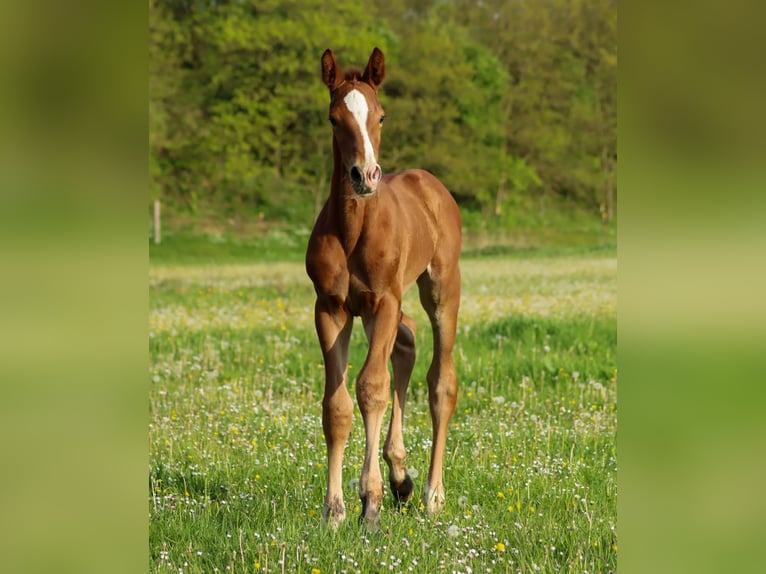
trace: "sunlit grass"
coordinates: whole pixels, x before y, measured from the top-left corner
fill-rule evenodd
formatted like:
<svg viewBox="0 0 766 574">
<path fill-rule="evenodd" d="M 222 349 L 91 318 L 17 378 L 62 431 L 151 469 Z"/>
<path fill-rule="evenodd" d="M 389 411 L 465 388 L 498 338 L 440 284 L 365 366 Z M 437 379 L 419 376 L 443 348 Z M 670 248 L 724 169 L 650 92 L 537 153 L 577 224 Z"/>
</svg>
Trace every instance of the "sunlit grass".
<svg viewBox="0 0 766 574">
<path fill-rule="evenodd" d="M 325 452 L 320 419 L 323 370 L 313 328 L 313 291 L 301 264 L 202 266 L 153 266 L 150 271 L 150 452 L 149 471 L 151 572 L 449 572 L 526 571 L 613 572 L 616 562 L 616 259 L 602 256 L 534 259 L 468 259 L 463 262 L 463 300 L 455 355 L 461 390 L 448 438 L 445 475 L 448 502 L 439 516 L 427 517 L 417 499 L 399 513 L 385 499 L 381 532 L 369 533 L 357 525 L 359 503 L 355 483 L 362 465 L 364 435 L 358 410 L 344 461 L 345 498 L 350 517 L 336 533 L 321 527 L 321 510 L 326 480 Z M 425 379 L 432 344 L 427 322 L 413 289 L 405 298 L 405 310 L 417 320 L 419 353 L 406 406 L 405 435 L 409 466 L 419 493 L 427 473 L 431 434 Z M 358 323 L 352 338 L 350 373 L 353 378 L 363 361 L 366 341 Z"/>
</svg>

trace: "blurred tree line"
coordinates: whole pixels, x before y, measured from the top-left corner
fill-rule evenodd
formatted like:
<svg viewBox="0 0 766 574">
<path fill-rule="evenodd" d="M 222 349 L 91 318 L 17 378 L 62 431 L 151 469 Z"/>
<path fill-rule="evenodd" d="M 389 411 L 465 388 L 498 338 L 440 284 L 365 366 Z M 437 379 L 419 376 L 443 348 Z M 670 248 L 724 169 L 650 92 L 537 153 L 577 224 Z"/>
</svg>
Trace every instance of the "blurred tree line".
<svg viewBox="0 0 766 574">
<path fill-rule="evenodd" d="M 309 223 L 327 196 L 332 165 L 331 134 L 327 119 L 328 96 L 319 76 L 321 52 L 331 46 L 342 66 L 364 66 L 373 46 L 379 46 L 386 55 L 387 78 L 380 96 L 387 114 L 380 159 L 384 172 L 420 166 L 433 172 L 448 186 L 466 211 L 476 212 L 482 220 L 508 226 L 539 197 L 563 198 L 589 212 L 611 216 L 616 202 L 616 8 L 614 0 L 378 0 L 366 3 L 350 0 L 150 0 L 150 162 L 153 196 L 181 211 L 213 211 L 225 215 L 261 212 L 266 216 Z"/>
</svg>

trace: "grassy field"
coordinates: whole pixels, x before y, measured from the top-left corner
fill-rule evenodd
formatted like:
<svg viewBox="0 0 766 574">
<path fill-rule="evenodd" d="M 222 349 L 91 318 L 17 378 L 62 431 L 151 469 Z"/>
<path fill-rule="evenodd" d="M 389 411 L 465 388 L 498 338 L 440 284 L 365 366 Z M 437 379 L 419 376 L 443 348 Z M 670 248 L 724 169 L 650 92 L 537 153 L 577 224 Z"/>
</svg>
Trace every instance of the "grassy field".
<svg viewBox="0 0 766 574">
<path fill-rule="evenodd" d="M 150 269 L 150 427 L 149 436 L 150 572 L 302 572 L 306 573 L 377 572 L 610 572 L 616 570 L 616 258 L 613 251 L 573 255 L 476 257 L 463 259 L 463 299 L 455 357 L 461 391 L 448 438 L 445 467 L 446 507 L 437 517 L 426 516 L 417 498 L 399 513 L 387 493 L 379 532 L 370 533 L 356 523 L 360 506 L 355 486 L 362 464 L 364 435 L 358 409 L 344 463 L 345 498 L 350 518 L 335 532 L 321 526 L 321 511 L 326 481 L 326 456 L 320 421 L 323 369 L 313 327 L 313 291 L 300 262 L 216 265 L 153 264 Z M 430 426 L 425 375 L 430 358 L 431 335 L 414 289 L 405 297 L 405 310 L 418 321 L 418 356 L 405 413 L 405 436 L 410 472 L 419 494 L 426 474 L 430 449 Z M 363 362 L 366 341 L 358 320 L 352 338 L 351 379 Z"/>
</svg>

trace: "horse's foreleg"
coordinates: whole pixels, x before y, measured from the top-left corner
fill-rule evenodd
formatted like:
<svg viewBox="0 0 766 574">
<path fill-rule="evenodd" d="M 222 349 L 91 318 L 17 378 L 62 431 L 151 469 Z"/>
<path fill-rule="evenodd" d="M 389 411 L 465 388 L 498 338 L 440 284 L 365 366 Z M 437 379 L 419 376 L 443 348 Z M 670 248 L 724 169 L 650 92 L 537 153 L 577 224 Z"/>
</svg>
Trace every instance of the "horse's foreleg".
<svg viewBox="0 0 766 574">
<path fill-rule="evenodd" d="M 415 322 L 408 316 L 403 314 L 398 329 L 392 356 L 395 392 L 393 398 L 393 405 L 391 418 L 387 436 L 383 450 L 383 456 L 389 467 L 389 482 L 393 496 L 398 503 L 405 503 L 410 497 L 414 487 L 411 479 L 407 473 L 405 463 L 406 453 L 403 440 L 403 416 L 406 395 L 416 357 L 415 342 Z"/>
<path fill-rule="evenodd" d="M 343 453 L 351 428 L 353 413 L 353 402 L 346 386 L 349 341 L 354 319 L 346 310 L 341 302 L 326 298 L 317 299 L 315 310 L 316 327 L 325 363 L 325 386 L 322 404 L 322 421 L 328 455 L 328 486 L 323 508 L 323 518 L 333 528 L 338 526 L 345 517 L 345 508 L 342 489 L 342 467 Z"/>
<path fill-rule="evenodd" d="M 445 498 L 443 482 L 443 458 L 445 450 L 448 425 L 457 401 L 457 378 L 452 353 L 456 334 L 460 292 L 460 274 L 456 265 L 449 274 L 445 273 L 437 278 L 427 276 L 419 283 L 421 300 L 431 320 L 434 334 L 434 356 L 427 375 L 429 391 L 429 403 L 433 429 L 432 436 L 432 453 L 428 477 L 423 492 L 423 502 L 428 513 L 434 513 L 442 508 Z"/>
<path fill-rule="evenodd" d="M 393 348 L 400 316 L 400 303 L 394 296 L 387 296 L 375 302 L 372 312 L 362 317 L 369 342 L 368 355 L 358 377 L 356 388 L 357 399 L 364 422 L 366 441 L 365 458 L 359 484 L 360 496 L 363 508 L 361 517 L 369 526 L 376 527 L 379 521 L 378 516 L 383 496 L 383 485 L 378 456 L 382 423 L 390 392 L 390 377 L 387 365 Z"/>
</svg>

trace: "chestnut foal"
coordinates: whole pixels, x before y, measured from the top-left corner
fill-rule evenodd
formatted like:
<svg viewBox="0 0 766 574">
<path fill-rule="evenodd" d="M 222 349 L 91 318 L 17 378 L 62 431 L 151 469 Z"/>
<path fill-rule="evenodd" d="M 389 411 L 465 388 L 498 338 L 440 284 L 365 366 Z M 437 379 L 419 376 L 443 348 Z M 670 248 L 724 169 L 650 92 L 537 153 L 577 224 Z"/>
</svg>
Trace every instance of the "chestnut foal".
<svg viewBox="0 0 766 574">
<path fill-rule="evenodd" d="M 429 514 L 441 509 L 445 500 L 442 471 L 448 423 L 456 405 L 457 382 L 452 353 L 456 332 L 460 292 L 461 219 L 457 204 L 444 186 L 432 174 L 419 169 L 384 175 L 377 161 L 384 113 L 376 94 L 385 77 L 384 54 L 375 47 L 363 74 L 355 69 L 342 73 L 331 50 L 326 50 L 321 59 L 322 79 L 330 93 L 329 119 L 332 125 L 334 162 L 330 195 L 316 222 L 307 249 L 306 268 L 316 291 L 315 324 L 324 359 L 326 380 L 322 408 L 322 420 L 328 454 L 328 485 L 322 516 L 334 528 L 345 518 L 342 484 L 342 458 L 352 423 L 353 403 L 346 385 L 349 342 L 354 317 L 360 315 L 370 347 L 356 382 L 356 396 L 365 426 L 366 450 L 359 485 L 363 520 L 368 526 L 377 527 L 384 491 L 378 455 L 383 419 L 390 395 L 389 357 L 393 366 L 394 387 L 392 415 L 382 454 L 389 467 L 389 483 L 396 502 L 405 503 L 415 487 L 406 470 L 402 428 L 405 397 L 415 360 L 415 325 L 413 319 L 402 312 L 402 295 L 415 281 L 433 329 L 434 354 L 427 376 L 433 430 L 431 462 L 422 500 Z"/>
</svg>

